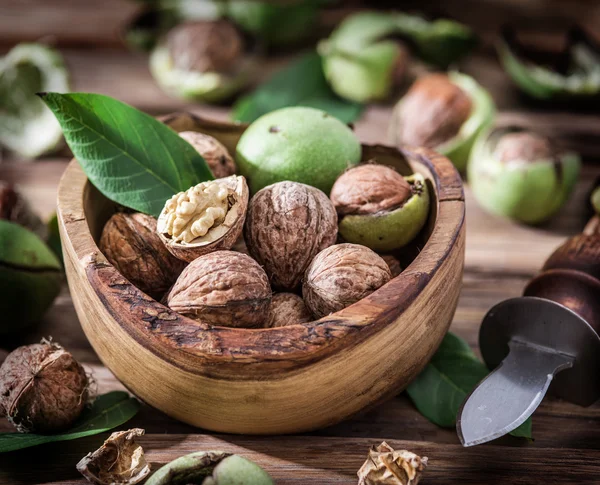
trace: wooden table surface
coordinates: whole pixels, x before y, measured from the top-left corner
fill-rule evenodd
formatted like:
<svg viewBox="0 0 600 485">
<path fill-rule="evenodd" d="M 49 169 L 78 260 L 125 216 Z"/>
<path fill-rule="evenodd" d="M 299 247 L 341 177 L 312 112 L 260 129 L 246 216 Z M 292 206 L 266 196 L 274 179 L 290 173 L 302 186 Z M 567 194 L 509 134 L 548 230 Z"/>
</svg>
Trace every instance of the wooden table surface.
<svg viewBox="0 0 600 485">
<path fill-rule="evenodd" d="M 600 405 L 583 408 L 548 397 L 533 416 L 534 443 L 508 437 L 476 448 L 462 449 L 454 430 L 442 429 L 425 420 L 403 394 L 349 421 L 316 432 L 297 436 L 263 437 L 216 435 L 182 424 L 147 406 L 125 427 L 143 427 L 147 432 L 140 440 L 154 469 L 180 455 L 197 450 L 218 448 L 241 453 L 265 467 L 280 484 L 353 484 L 369 447 L 385 439 L 396 448 L 405 448 L 430 457 L 423 484 L 485 484 L 600 483 Z M 461 66 L 479 79 L 492 92 L 500 108 L 499 120 L 503 123 L 520 122 L 544 132 L 582 152 L 585 162 L 577 189 L 566 207 L 548 224 L 535 228 L 522 226 L 484 213 L 478 206 L 467 186 L 467 228 L 466 261 L 462 292 L 452 329 L 477 351 L 477 333 L 482 316 L 496 302 L 519 295 L 528 279 L 538 271 L 545 259 L 565 238 L 580 231 L 586 220 L 585 203 L 594 179 L 600 175 L 600 115 L 592 112 L 574 114 L 537 109 L 523 103 L 502 72 L 488 48 L 483 50 Z M 5 0 L 0 2 L 0 52 L 18 40 L 38 38 L 42 33 L 52 35 L 64 54 L 73 74 L 74 90 L 106 93 L 154 114 L 186 109 L 222 119 L 227 117 L 227 108 L 187 105 L 162 94 L 149 76 L 145 56 L 122 50 L 113 30 L 103 29 L 102 24 L 119 25 L 133 10 L 132 5 L 121 0 L 100 1 L 103 6 L 68 0 L 33 2 Z M 78 460 L 101 444 L 107 434 L 0 455 L 0 484 L 86 484 L 74 468 Z M 6 350 L 50 336 L 74 354 L 93 374 L 99 394 L 123 387 L 101 363 L 83 335 L 66 286 L 40 325 L 28 334 L 0 341 L 0 348 Z M 69 158 L 56 156 L 31 163 L 22 163 L 9 157 L 0 164 L 0 178 L 15 182 L 44 217 L 54 211 L 57 184 Z M 385 142 L 390 109 L 388 105 L 369 106 L 355 129 L 364 142 Z M 572 5 L 572 12 L 591 21 L 600 19 L 597 3 L 580 0 L 573 2 L 550 1 L 554 5 Z M 467 12 L 500 5 L 505 18 L 516 11 L 518 2 L 481 1 L 465 0 Z M 74 4 L 95 22 L 72 22 Z M 542 3 L 527 2 L 532 13 Z M 10 431 L 8 423 L 0 422 L 0 431 Z M 30 15 L 32 3 L 41 9 Z M 484 38 L 492 27 L 485 25 Z"/>
</svg>

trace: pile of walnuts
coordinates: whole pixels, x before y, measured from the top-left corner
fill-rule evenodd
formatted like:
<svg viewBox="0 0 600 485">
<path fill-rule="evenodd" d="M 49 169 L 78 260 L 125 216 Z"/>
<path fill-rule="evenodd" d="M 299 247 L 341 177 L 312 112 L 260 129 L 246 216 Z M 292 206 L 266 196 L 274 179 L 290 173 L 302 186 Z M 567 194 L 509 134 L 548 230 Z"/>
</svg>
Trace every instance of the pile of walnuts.
<svg viewBox="0 0 600 485">
<path fill-rule="evenodd" d="M 345 217 L 351 205 L 360 214 L 375 214 L 387 210 L 397 210 L 412 196 L 411 189 L 392 168 L 371 164 L 351 169 L 340 177 L 331 199 L 319 189 L 298 182 L 284 181 L 265 187 L 250 198 L 245 179 L 223 170 L 224 166 L 232 167 L 231 158 L 225 147 L 202 136 L 195 148 L 208 159 L 213 172 L 225 177 L 202 183 L 167 200 L 158 220 L 142 214 L 118 212 L 107 222 L 100 240 L 100 248 L 111 263 L 138 288 L 169 306 L 173 310 L 200 322 L 222 326 L 248 328 L 268 328 L 308 322 L 340 310 L 360 300 L 385 284 L 401 271 L 398 260 L 390 255 L 381 256 L 364 245 L 338 241 L 338 214 Z M 397 192 L 390 194 L 390 184 L 395 178 L 404 183 Z M 342 203 L 337 200 L 345 188 L 338 184 L 350 184 Z M 363 189 L 352 185 L 365 180 L 370 184 Z M 193 141 L 194 137 L 185 134 L 187 140 Z"/>
</svg>

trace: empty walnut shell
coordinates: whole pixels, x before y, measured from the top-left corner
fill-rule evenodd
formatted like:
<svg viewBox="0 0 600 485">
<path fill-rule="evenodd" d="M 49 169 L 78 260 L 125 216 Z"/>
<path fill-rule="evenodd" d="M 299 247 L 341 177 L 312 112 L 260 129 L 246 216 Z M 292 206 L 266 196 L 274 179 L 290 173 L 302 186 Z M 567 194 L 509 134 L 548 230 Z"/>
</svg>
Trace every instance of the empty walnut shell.
<svg viewBox="0 0 600 485">
<path fill-rule="evenodd" d="M 264 326 L 267 328 L 279 327 L 309 322 L 313 320 L 312 315 L 306 306 L 302 298 L 294 293 L 287 293 L 277 293 L 273 295 L 269 311 L 269 315 Z"/>
<path fill-rule="evenodd" d="M 285 181 L 268 186 L 257 192 L 250 202 L 244 234 L 248 249 L 253 258 L 264 266 L 272 284 L 276 289 L 293 290 L 299 286 L 304 272 L 312 259 L 318 252 L 334 243 L 337 237 L 337 217 L 335 209 L 327 196 L 318 189 L 300 183 Z"/>
<path fill-rule="evenodd" d="M 200 155 L 204 158 L 215 178 L 223 178 L 236 174 L 236 165 L 233 158 L 228 151 L 226 147 L 213 137 L 199 132 L 189 131 L 179 132 L 180 136 L 193 146 Z"/>
<path fill-rule="evenodd" d="M 329 247 L 318 254 L 312 261 L 305 274 L 302 290 L 304 301 L 315 317 L 319 318 L 343 309 L 367 296 L 388 282 L 392 276 L 387 263 L 373 251 L 366 247 L 361 245 L 345 243 Z"/>
<path fill-rule="evenodd" d="M 20 432 L 53 433 L 70 427 L 80 415 L 86 405 L 88 394 L 88 379 L 83 368 L 70 354 L 57 344 L 42 341 L 42 343 L 19 347 L 7 356 L 0 368 L 0 415 L 5 415 Z"/>
<path fill-rule="evenodd" d="M 158 218 L 157 229 L 160 238 L 169 251 L 177 258 L 190 262 L 200 256 L 216 250 L 230 249 L 237 241 L 242 232 L 248 206 L 249 192 L 244 176 L 231 176 L 203 183 L 198 185 L 219 184 L 228 188 L 226 213 L 223 220 L 217 222 L 202 236 L 197 237 L 188 242 L 177 240 L 169 231 L 169 218 L 177 208 L 172 210 L 169 205 L 173 198 L 166 202 L 165 207 Z M 189 221 L 190 225 L 204 213 L 200 213 L 195 216 L 191 217 Z M 194 186 L 184 193 L 177 194 L 174 198 L 191 191 L 196 188 Z"/>
<path fill-rule="evenodd" d="M 99 247 L 108 260 L 121 274 L 142 291 L 154 298 L 160 298 L 170 288 L 185 266 L 184 262 L 172 256 L 162 242 L 156 232 L 156 219 L 148 215 L 139 213 L 118 213 L 113 215 L 105 225 L 101 236 Z"/>
<path fill-rule="evenodd" d="M 248 328 L 261 326 L 267 317 L 271 298 L 271 291 L 267 275 L 259 264 L 247 255 L 233 251 L 216 251 L 197 258 L 184 270 L 169 293 L 167 300 L 168 305 L 172 310 L 204 323 L 223 326 Z"/>
</svg>

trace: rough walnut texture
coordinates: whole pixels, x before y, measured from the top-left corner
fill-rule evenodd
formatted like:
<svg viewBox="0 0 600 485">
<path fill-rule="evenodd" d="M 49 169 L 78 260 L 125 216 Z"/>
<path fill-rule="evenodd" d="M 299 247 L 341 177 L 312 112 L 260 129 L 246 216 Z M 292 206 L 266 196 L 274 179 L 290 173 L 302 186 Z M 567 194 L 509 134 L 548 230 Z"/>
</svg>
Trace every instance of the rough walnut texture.
<svg viewBox="0 0 600 485">
<path fill-rule="evenodd" d="M 551 159 L 555 157 L 555 152 L 549 139 L 531 132 L 521 132 L 517 133 L 510 133 L 505 135 L 500 138 L 494 152 L 495 158 L 504 163 L 516 161 L 525 162 L 534 162 L 541 159 Z"/>
<path fill-rule="evenodd" d="M 170 31 L 167 38 L 167 47 L 173 59 L 176 68 L 184 71 L 207 72 L 211 71 L 224 72 L 234 68 L 237 62 L 243 54 L 244 48 L 242 37 L 234 26 L 226 20 L 219 20 L 215 21 L 205 21 L 189 22 L 181 24 Z"/>
<path fill-rule="evenodd" d="M 175 311 L 204 323 L 232 327 L 255 327 L 262 326 L 268 314 L 271 297 L 271 291 L 267 275 L 258 263 L 248 256 L 234 251 L 216 251 L 195 259 L 183 272 L 168 295 L 168 306 Z"/>
<path fill-rule="evenodd" d="M 212 137 L 202 133 L 190 131 L 180 132 L 179 135 L 194 147 L 199 154 L 204 158 L 215 178 L 221 178 L 236 174 L 236 165 L 234 160 L 225 147 L 219 141 Z"/>
<path fill-rule="evenodd" d="M 374 164 L 364 164 L 348 170 L 337 179 L 331 191 L 330 197 L 339 216 L 351 214 L 372 214 L 394 210 L 402 206 L 412 195 L 411 185 L 401 175 L 392 168 L 387 166 Z"/>
<path fill-rule="evenodd" d="M 460 88 L 451 82 L 447 76 L 442 74 L 431 74 L 416 81 L 400 102 L 395 114 L 396 120 L 396 129 L 395 138 L 399 143 L 404 144 L 434 148 L 457 135 L 461 127 L 471 114 L 472 103 L 468 95 Z"/>
<path fill-rule="evenodd" d="M 313 320 L 312 315 L 306 306 L 302 298 L 296 294 L 290 293 L 278 293 L 273 295 L 268 317 L 265 324 L 266 328 L 280 327 L 297 324 L 306 323 Z"/>
<path fill-rule="evenodd" d="M 156 219 L 151 216 L 139 213 L 134 214 L 118 213 L 111 217 L 104 227 L 99 244 L 100 249 L 112 265 L 126 278 L 138 288 L 152 297 L 158 299 L 170 288 L 187 263 L 172 256 L 160 239 L 156 231 Z"/>
<path fill-rule="evenodd" d="M 143 429 L 136 428 L 125 431 L 113 432 L 99 449 L 87 455 L 77 463 L 76 468 L 88 481 L 100 485 L 111 485 L 115 484 L 128 485 L 134 485 L 143 481 L 150 472 L 150 467 L 145 458 L 143 448 L 135 442 L 135 438 L 146 433 Z"/>
<path fill-rule="evenodd" d="M 420 482 L 421 475 L 428 462 L 427 456 L 422 458 L 415 454 L 406 450 L 395 450 L 389 446 L 386 442 L 382 442 L 378 447 L 373 446 L 369 451 L 368 458 L 358 472 L 359 485 L 416 485 Z"/>
<path fill-rule="evenodd" d="M 394 278 L 399 275 L 402 271 L 402 267 L 400 262 L 395 256 L 387 254 L 389 255 L 383 255 L 381 256 L 388 266 L 390 270 L 393 279 Z"/>
<path fill-rule="evenodd" d="M 88 380 L 83 368 L 70 354 L 57 344 L 49 343 L 43 343 L 19 347 L 7 356 L 0 369 L 0 415 L 6 415 L 19 431 L 42 433 L 52 433 L 70 427 L 83 411 L 88 395 Z"/>
<path fill-rule="evenodd" d="M 371 294 L 378 288 L 386 284 L 393 277 L 387 264 L 378 254 L 366 247 L 358 244 L 337 244 L 322 251 L 316 256 L 306 271 L 302 288 L 302 294 L 306 304 L 315 317 L 320 318 L 343 309 Z"/>
<path fill-rule="evenodd" d="M 323 192 L 307 185 L 285 181 L 263 188 L 250 200 L 244 231 L 245 240 L 250 253 L 265 269 L 274 288 L 285 290 L 293 290 L 299 286 L 305 269 L 316 254 L 336 241 L 337 233 L 337 215 L 332 203 Z"/>
</svg>

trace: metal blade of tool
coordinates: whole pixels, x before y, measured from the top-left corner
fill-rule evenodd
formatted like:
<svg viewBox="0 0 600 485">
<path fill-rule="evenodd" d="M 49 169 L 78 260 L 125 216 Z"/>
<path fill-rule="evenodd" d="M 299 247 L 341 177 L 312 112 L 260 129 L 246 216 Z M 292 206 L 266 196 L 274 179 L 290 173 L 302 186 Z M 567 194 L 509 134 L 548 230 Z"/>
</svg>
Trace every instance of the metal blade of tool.
<svg viewBox="0 0 600 485">
<path fill-rule="evenodd" d="M 457 431 L 462 444 L 466 447 L 488 442 L 506 434 L 518 427 L 532 414 L 542 401 L 554 376 L 558 372 L 572 367 L 575 357 L 560 352 L 514 339 L 509 342 L 510 352 L 503 362 L 472 391 L 459 411 L 457 422 Z"/>
</svg>

